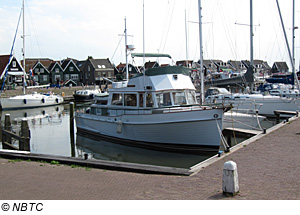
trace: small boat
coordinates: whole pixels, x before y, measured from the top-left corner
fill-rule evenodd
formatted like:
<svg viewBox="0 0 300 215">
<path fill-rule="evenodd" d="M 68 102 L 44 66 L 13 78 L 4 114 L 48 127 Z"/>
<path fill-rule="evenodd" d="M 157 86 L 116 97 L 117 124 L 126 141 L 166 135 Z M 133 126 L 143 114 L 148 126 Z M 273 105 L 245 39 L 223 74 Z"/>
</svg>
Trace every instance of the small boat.
<svg viewBox="0 0 300 215">
<path fill-rule="evenodd" d="M 62 96 L 53 94 L 45 94 L 34 92 L 30 94 L 20 95 L 16 96 L 7 98 L 1 98 L 1 107 L 3 110 L 12 109 L 35 108 L 38 107 L 52 106 L 55 105 L 62 104 L 64 100 Z"/>
<path fill-rule="evenodd" d="M 99 89 L 97 90 L 83 89 L 85 90 L 79 90 L 75 91 L 75 92 L 73 96 L 76 102 L 77 101 L 89 101 L 93 100 L 96 94 L 101 93 L 101 91 Z"/>
<path fill-rule="evenodd" d="M 78 133 L 83 133 L 102 138 L 100 139 L 122 144 L 127 144 L 139 147 L 171 151 L 177 151 L 191 153 L 218 152 L 221 141 L 221 135 L 223 112 L 223 108 L 212 106 L 201 106 L 197 103 L 196 96 L 196 90 L 190 78 L 190 69 L 184 67 L 170 66 L 165 67 L 159 67 L 146 70 L 145 75 L 139 74 L 130 79 L 126 87 L 108 89 L 108 96 L 99 96 L 87 111 L 78 111 L 75 116 Z"/>
</svg>

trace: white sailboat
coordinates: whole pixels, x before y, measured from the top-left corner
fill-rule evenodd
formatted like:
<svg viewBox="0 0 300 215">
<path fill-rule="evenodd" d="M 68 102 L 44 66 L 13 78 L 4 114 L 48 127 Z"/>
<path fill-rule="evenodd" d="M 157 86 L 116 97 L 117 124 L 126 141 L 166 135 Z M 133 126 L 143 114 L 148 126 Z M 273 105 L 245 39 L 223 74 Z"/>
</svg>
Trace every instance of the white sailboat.
<svg viewBox="0 0 300 215">
<path fill-rule="evenodd" d="M 32 108 L 39 107 L 55 105 L 63 103 L 63 97 L 59 95 L 49 94 L 34 93 L 30 94 L 25 94 L 25 82 L 26 77 L 25 66 L 25 18 L 24 16 L 25 12 L 24 4 L 24 0 L 23 0 L 23 4 L 22 8 L 23 14 L 23 37 L 22 35 L 23 43 L 23 95 L 14 96 L 14 97 L 5 98 L 1 98 L 1 106 L 2 110 L 11 109 Z"/>
</svg>

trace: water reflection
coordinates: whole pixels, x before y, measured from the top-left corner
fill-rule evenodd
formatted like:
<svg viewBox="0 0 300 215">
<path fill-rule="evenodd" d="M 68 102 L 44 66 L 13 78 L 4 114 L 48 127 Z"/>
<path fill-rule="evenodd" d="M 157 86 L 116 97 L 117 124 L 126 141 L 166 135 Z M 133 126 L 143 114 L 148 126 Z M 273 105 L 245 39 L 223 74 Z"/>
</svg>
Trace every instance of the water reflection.
<svg viewBox="0 0 300 215">
<path fill-rule="evenodd" d="M 188 168 L 212 156 L 213 155 L 201 155 L 181 154 L 179 153 L 158 151 L 122 145 L 101 140 L 96 140 L 85 137 L 77 134 L 76 139 L 76 145 L 78 152 L 79 156 L 83 157 L 86 152 L 89 156 L 89 158 L 102 160 L 117 161 L 135 163 L 163 166 L 182 168 Z"/>
<path fill-rule="evenodd" d="M 12 123 L 13 130 L 18 132 L 22 120 L 27 119 L 31 134 L 30 145 L 30 149 L 32 153 L 73 157 L 84 157 L 84 154 L 88 154 L 89 159 L 94 159 L 126 162 L 146 164 L 182 168 L 188 168 L 214 155 L 202 155 L 182 154 L 173 152 L 171 153 L 134 147 L 103 141 L 96 139 L 92 139 L 78 135 L 77 134 L 73 140 L 70 136 L 70 124 L 69 105 L 59 105 L 57 106 L 46 107 L 40 108 L 4 111 L 0 115 L 1 117 L 2 125 L 4 124 L 5 114 L 10 114 Z M 231 141 L 233 145 L 244 140 L 246 138 L 239 138 L 235 135 Z M 268 126 L 263 127 L 271 127 L 272 123 Z M 0 131 L 0 142 L 1 138 L 1 128 Z M 75 135 L 76 133 L 76 124 L 75 126 Z M 0 143 L 0 148 L 3 146 Z"/>
</svg>

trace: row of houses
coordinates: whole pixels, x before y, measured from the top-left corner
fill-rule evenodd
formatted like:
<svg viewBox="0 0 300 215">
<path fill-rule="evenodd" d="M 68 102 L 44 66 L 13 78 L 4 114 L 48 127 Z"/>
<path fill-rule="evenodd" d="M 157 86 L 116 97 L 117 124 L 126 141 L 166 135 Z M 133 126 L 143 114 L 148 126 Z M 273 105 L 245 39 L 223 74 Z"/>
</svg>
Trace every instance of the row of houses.
<svg viewBox="0 0 300 215">
<path fill-rule="evenodd" d="M 27 74 L 28 85 L 33 85 L 37 84 L 41 85 L 48 84 L 69 86 L 88 85 L 99 85 L 105 78 L 110 79 L 115 79 L 120 80 L 126 77 L 125 73 L 126 69 L 126 64 L 121 63 L 117 66 L 112 64 L 109 59 L 95 59 L 90 56 L 85 60 L 79 60 L 68 58 L 60 61 L 56 61 L 48 58 L 32 59 L 34 58 L 25 59 L 25 70 Z M 20 62 L 13 56 L 10 62 L 10 55 L 2 55 L 0 58 L 0 79 L 3 80 L 5 76 L 5 71 L 7 71 L 6 79 L 9 84 L 14 83 L 22 83 L 23 69 L 22 70 L 23 61 Z M 205 74 L 227 71 L 227 72 L 240 73 L 246 71 L 250 61 L 233 61 L 231 60 L 226 62 L 219 60 L 204 60 L 203 63 Z M 275 62 L 271 68 L 266 61 L 258 60 L 254 60 L 254 67 L 257 73 L 267 73 L 269 74 L 278 72 L 283 73 L 288 72 L 289 68 L 285 62 Z M 196 62 L 189 60 L 176 61 L 176 65 L 194 68 L 199 67 L 199 62 Z M 137 73 L 141 72 L 143 68 L 129 65 L 129 72 L 130 76 L 134 76 Z M 145 63 L 145 69 L 167 65 L 159 65 L 157 61 L 151 62 L 150 61 Z"/>
<path fill-rule="evenodd" d="M 33 85 L 37 84 L 41 85 L 48 84 L 59 85 L 63 85 L 67 86 L 71 85 L 75 86 L 80 85 L 92 85 L 97 84 L 98 86 L 103 79 L 105 77 L 112 80 L 115 76 L 115 68 L 108 59 L 95 59 L 89 56 L 86 60 L 80 61 L 74 59 L 68 58 L 61 61 L 56 61 L 48 58 L 32 59 L 25 59 L 25 69 L 27 76 L 27 80 L 28 84 Z M 20 63 L 14 56 L 9 63 L 10 55 L 2 55 L 0 58 L 0 79 L 3 80 L 6 72 L 6 79 L 9 84 L 13 83 L 20 84 L 22 83 L 23 71 L 23 59 Z"/>
</svg>

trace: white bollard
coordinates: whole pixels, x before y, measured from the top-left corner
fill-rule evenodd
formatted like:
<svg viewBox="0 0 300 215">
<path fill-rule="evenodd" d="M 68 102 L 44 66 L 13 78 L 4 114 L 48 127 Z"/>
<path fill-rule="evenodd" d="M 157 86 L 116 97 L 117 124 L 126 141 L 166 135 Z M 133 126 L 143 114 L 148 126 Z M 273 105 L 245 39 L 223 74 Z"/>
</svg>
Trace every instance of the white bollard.
<svg viewBox="0 0 300 215">
<path fill-rule="evenodd" d="M 224 163 L 223 174 L 223 194 L 236 195 L 239 191 L 238 176 L 237 169 L 237 165 L 236 163 L 232 161 L 229 161 Z"/>
</svg>

